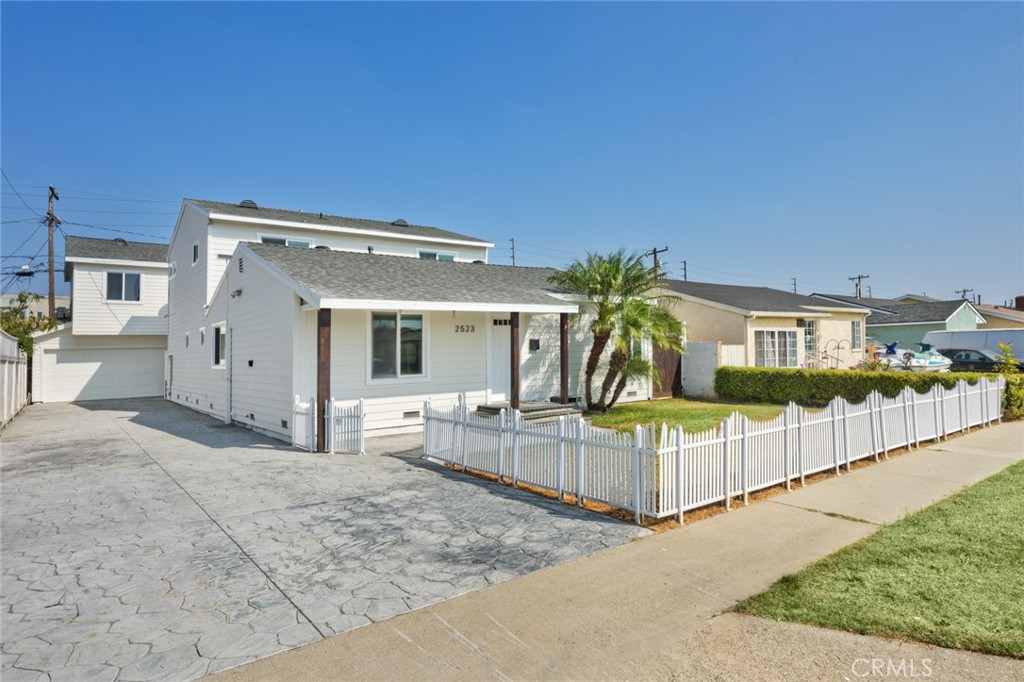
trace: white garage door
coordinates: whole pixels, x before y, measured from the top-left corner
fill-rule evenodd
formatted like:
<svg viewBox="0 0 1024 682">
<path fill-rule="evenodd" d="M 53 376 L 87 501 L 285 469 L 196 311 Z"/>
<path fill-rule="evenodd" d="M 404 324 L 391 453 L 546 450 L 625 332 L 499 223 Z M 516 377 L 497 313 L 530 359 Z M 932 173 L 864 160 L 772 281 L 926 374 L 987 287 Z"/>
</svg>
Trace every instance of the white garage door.
<svg viewBox="0 0 1024 682">
<path fill-rule="evenodd" d="M 81 350 L 55 349 L 44 351 L 42 355 L 42 385 L 34 388 L 36 399 L 45 402 L 62 402 L 103 399 L 159 396 L 163 394 L 164 349 L 99 349 Z"/>
</svg>

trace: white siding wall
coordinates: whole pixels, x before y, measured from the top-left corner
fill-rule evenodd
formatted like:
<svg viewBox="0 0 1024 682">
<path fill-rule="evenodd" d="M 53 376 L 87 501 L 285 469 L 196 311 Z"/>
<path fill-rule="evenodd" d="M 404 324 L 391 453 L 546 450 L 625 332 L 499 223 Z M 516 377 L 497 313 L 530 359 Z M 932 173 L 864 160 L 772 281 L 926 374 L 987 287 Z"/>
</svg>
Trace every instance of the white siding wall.
<svg viewBox="0 0 1024 682">
<path fill-rule="evenodd" d="M 212 371 L 212 336 L 210 325 L 219 319 L 214 311 L 207 315 L 206 304 L 213 291 L 207 292 L 207 270 L 209 250 L 206 238 L 207 220 L 204 214 L 185 206 L 169 250 L 169 261 L 176 266 L 176 274 L 168 281 L 169 311 L 167 350 L 172 366 L 169 400 L 221 417 L 226 404 L 223 370 Z M 198 261 L 192 265 L 192 247 L 197 240 L 200 244 Z M 200 343 L 200 330 L 205 330 L 206 342 Z M 187 349 L 185 343 L 186 333 L 189 340 Z"/>
<path fill-rule="evenodd" d="M 559 339 L 559 314 L 547 315 L 524 315 L 521 330 L 521 353 L 522 399 L 530 401 L 545 401 L 560 394 Z M 585 365 L 592 343 L 592 336 L 588 330 L 590 319 L 583 317 L 573 326 L 570 322 L 569 373 L 569 395 L 584 398 Z M 653 386 L 651 380 L 630 380 L 618 402 L 623 403 L 650 400 Z M 603 382 L 611 349 L 606 348 L 594 377 L 593 388 L 595 400 L 599 394 L 601 383 Z M 528 347 L 530 338 L 540 340 L 540 350 L 531 352 Z M 646 359 L 651 360 L 650 344 L 646 343 L 643 352 Z"/>
<path fill-rule="evenodd" d="M 72 287 L 73 295 L 73 309 L 72 330 L 75 335 L 149 335 L 166 334 L 168 329 L 167 319 L 168 281 L 166 265 L 140 267 L 123 265 L 106 265 L 75 263 L 73 271 Z M 141 274 L 140 301 L 106 301 L 106 272 L 126 272 Z"/>
<path fill-rule="evenodd" d="M 225 285 L 221 287 L 211 309 L 224 310 L 213 323 L 226 318 L 228 331 L 230 378 L 226 369 L 211 368 L 212 381 L 231 382 L 231 418 L 236 422 L 285 439 L 290 438 L 295 385 L 293 379 L 295 326 L 298 315 L 299 299 L 291 289 L 256 263 L 254 259 L 245 259 L 243 273 L 239 271 L 236 258 L 230 264 Z M 241 292 L 233 298 L 231 292 Z"/>
</svg>

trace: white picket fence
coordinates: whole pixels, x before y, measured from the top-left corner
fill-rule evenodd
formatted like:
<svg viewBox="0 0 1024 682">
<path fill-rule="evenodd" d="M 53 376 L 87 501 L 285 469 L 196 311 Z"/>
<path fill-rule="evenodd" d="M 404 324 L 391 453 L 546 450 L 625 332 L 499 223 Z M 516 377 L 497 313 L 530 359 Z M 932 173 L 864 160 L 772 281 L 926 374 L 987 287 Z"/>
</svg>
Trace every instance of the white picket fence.
<svg viewBox="0 0 1024 682">
<path fill-rule="evenodd" d="M 326 447 L 331 454 L 338 453 L 364 454 L 365 450 L 365 403 L 363 399 L 342 403 L 332 398 L 325 405 L 326 439 Z M 303 402 L 296 394 L 294 401 L 292 439 L 293 445 L 311 452 L 315 449 L 317 433 L 317 422 L 314 406 L 315 397 Z"/>
<path fill-rule="evenodd" d="M 489 417 L 471 412 L 462 395 L 454 405 L 439 407 L 428 400 L 424 407 L 424 458 L 553 491 L 562 499 L 567 494 L 574 495 L 579 506 L 586 498 L 631 511 L 639 524 L 642 516 L 661 518 L 677 515 L 681 522 L 685 511 L 723 501 L 728 509 L 733 498 L 741 496 L 746 503 L 751 492 L 800 479 L 825 470 L 839 470 L 862 458 L 887 456 L 890 450 L 908 447 L 1000 420 L 1004 379 L 993 380 L 981 379 L 974 387 L 961 380 L 953 390 L 937 385 L 923 396 L 908 388 L 892 399 L 873 392 L 863 403 L 850 403 L 837 397 L 823 410 L 806 409 L 791 403 L 772 421 L 755 421 L 736 413 L 722 420 L 720 427 L 696 434 L 677 428 L 636 427 L 632 435 L 595 427 L 578 418 L 561 417 L 558 421 L 534 424 L 524 421 L 516 410 Z"/>
<path fill-rule="evenodd" d="M 20 349 L 16 338 L 0 330 L 0 426 L 6 425 L 28 402 L 27 382 L 28 378 L 28 358 Z"/>
</svg>

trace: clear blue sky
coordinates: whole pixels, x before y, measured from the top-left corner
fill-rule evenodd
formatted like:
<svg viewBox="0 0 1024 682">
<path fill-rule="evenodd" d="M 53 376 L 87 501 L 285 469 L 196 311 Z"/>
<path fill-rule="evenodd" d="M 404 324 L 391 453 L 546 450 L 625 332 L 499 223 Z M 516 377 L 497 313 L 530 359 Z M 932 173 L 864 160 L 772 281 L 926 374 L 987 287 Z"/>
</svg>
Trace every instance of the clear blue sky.
<svg viewBox="0 0 1024 682">
<path fill-rule="evenodd" d="M 1024 293 L 1024 6 L 1020 3 L 658 4 L 2 3 L 1 161 L 5 175 L 37 212 L 45 212 L 45 186 L 53 182 L 62 194 L 57 211 L 68 234 L 167 240 L 183 196 L 383 219 L 403 218 L 492 240 L 492 262 L 509 263 L 509 238 L 516 238 L 518 264 L 559 266 L 588 250 L 671 248 L 663 259 L 675 277 L 686 259 L 691 280 L 788 287 L 795 276 L 800 291 L 853 292 L 848 277 L 864 273 L 875 297 L 917 292 L 949 299 L 966 286 L 991 304 Z M 4 270 L 39 252 L 46 229 L 27 239 L 37 225 L 5 179 L 2 200 Z M 147 237 L 88 228 L 83 223 L 139 233 Z M 46 288 L 41 274 L 31 288 Z"/>
</svg>

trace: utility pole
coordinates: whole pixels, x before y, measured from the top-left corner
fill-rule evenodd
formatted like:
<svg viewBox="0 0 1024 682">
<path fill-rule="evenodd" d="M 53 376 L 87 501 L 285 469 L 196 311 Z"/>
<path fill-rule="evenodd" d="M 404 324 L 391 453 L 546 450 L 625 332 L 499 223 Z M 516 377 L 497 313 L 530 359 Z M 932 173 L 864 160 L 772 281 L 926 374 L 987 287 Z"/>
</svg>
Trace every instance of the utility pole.
<svg viewBox="0 0 1024 682">
<path fill-rule="evenodd" d="M 514 238 L 510 239 L 511 245 L 511 262 L 514 267 L 516 265 L 515 242 Z"/>
<path fill-rule="evenodd" d="M 48 225 L 48 310 L 50 319 L 55 319 L 54 246 L 54 234 L 55 226 L 60 224 L 60 220 L 54 213 L 54 201 L 59 199 L 57 192 L 51 184 L 49 187 L 48 210 L 46 217 Z"/>
<path fill-rule="evenodd" d="M 869 275 L 858 275 L 853 277 L 847 278 L 851 281 L 855 281 L 855 298 L 860 299 L 862 296 L 861 281 L 870 277 Z"/>
<path fill-rule="evenodd" d="M 969 293 L 973 293 L 974 291 L 973 289 L 969 289 L 965 288 L 966 289 L 959 290 L 955 290 L 955 293 L 959 293 L 960 294 L 962 299 L 967 299 L 967 294 Z"/>
<path fill-rule="evenodd" d="M 653 256 L 655 269 L 659 268 L 659 261 L 658 254 L 666 252 L 670 249 L 666 246 L 666 247 L 659 249 L 655 246 L 651 251 L 645 252 L 644 256 L 649 255 Z"/>
<path fill-rule="evenodd" d="M 687 261 L 683 259 L 682 264 L 682 268 L 683 280 L 684 282 L 688 281 L 687 276 Z"/>
<path fill-rule="evenodd" d="M 793 293 L 796 294 L 797 292 L 797 280 L 794 276 L 792 279 L 791 277 Z"/>
</svg>

